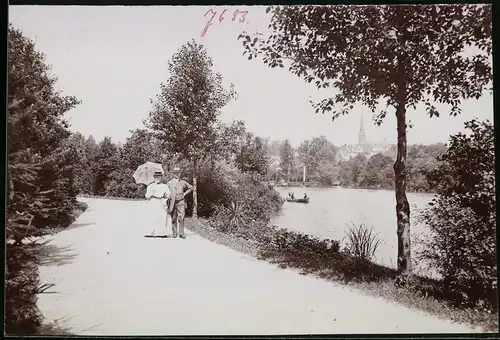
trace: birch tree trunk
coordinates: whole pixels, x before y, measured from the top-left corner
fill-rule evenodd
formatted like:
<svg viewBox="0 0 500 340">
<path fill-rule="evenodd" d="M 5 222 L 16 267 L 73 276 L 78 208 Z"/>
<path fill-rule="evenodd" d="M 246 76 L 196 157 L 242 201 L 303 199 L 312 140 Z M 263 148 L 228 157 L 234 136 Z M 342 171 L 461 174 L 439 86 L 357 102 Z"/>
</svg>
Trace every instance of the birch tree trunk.
<svg viewBox="0 0 500 340">
<path fill-rule="evenodd" d="M 193 204 L 192 217 L 196 219 L 198 217 L 197 212 L 197 181 L 196 177 L 197 169 L 197 161 L 196 158 L 193 162 Z"/>
<path fill-rule="evenodd" d="M 406 109 L 404 99 L 397 104 L 396 112 L 398 141 L 397 139 L 397 157 L 394 165 L 395 175 L 395 189 L 396 203 L 397 225 L 398 255 L 397 262 L 398 272 L 401 274 L 409 274 L 411 271 L 411 256 L 410 233 L 410 209 L 406 194 L 406 168 L 407 146 L 406 119 Z"/>
</svg>

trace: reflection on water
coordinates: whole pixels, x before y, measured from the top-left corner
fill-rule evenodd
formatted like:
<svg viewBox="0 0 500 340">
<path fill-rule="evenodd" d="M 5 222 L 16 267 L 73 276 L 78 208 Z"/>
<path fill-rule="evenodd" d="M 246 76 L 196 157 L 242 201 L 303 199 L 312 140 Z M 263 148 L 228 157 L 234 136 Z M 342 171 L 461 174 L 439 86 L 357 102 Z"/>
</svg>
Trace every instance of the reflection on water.
<svg viewBox="0 0 500 340">
<path fill-rule="evenodd" d="M 352 189 L 340 188 L 275 188 L 285 198 L 289 192 L 294 192 L 296 197 L 302 197 L 306 192 L 310 199 L 310 204 L 304 204 L 285 202 L 281 213 L 272 222 L 280 227 L 303 232 L 323 238 L 328 238 L 339 240 L 344 238 L 348 223 L 352 222 L 356 225 L 363 223 L 369 227 L 373 227 L 383 240 L 378 248 L 376 262 L 387 266 L 396 267 L 397 247 L 396 222 L 395 208 L 396 204 L 394 191 L 385 190 Z M 407 194 L 413 216 L 417 208 L 424 208 L 426 204 L 432 200 L 433 194 L 411 193 Z M 423 234 L 427 231 L 426 227 L 415 223 L 413 217 L 411 233 Z"/>
</svg>

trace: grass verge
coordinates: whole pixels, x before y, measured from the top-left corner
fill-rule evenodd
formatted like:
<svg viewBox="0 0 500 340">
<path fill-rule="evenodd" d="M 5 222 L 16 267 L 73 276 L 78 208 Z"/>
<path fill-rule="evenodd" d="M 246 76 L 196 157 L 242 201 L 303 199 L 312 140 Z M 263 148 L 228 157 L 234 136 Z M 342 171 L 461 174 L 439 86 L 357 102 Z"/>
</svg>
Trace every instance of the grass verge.
<svg viewBox="0 0 500 340">
<path fill-rule="evenodd" d="M 472 308 L 463 308 L 455 307 L 452 302 L 452 297 L 442 290 L 438 281 L 422 277 L 414 276 L 400 284 L 396 270 L 366 261 L 360 261 L 354 257 L 341 251 L 336 247 L 310 236 L 287 231 L 283 229 L 273 231 L 274 235 L 267 235 L 267 241 L 258 242 L 249 238 L 221 232 L 209 226 L 205 219 L 186 219 L 186 228 L 209 240 L 254 257 L 277 265 L 281 268 L 287 268 L 296 269 L 302 275 L 313 275 L 332 282 L 343 284 L 363 294 L 382 298 L 442 318 L 480 328 L 486 332 L 498 332 L 498 313 L 491 311 Z"/>
</svg>

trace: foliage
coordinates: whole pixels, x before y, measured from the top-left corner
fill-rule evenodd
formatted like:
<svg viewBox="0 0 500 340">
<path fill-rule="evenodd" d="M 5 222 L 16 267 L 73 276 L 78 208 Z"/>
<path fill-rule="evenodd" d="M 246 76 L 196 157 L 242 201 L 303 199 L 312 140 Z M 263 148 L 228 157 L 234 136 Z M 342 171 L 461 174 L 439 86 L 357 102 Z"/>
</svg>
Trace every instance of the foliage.
<svg viewBox="0 0 500 340">
<path fill-rule="evenodd" d="M 148 127 L 152 129 L 157 137 L 164 142 L 171 152 L 180 153 L 186 158 L 192 160 L 201 158 L 211 147 L 215 136 L 215 124 L 220 111 L 235 95 L 232 85 L 229 91 L 224 88 L 221 75 L 212 71 L 213 63 L 203 46 L 192 41 L 183 45 L 173 56 L 168 65 L 170 76 L 166 82 L 161 84 L 161 91 L 154 102 L 152 100 L 153 108 L 146 123 Z"/>
<path fill-rule="evenodd" d="M 247 132 L 242 145 L 238 149 L 235 160 L 238 169 L 244 173 L 265 175 L 268 171 L 268 160 L 265 143 L 262 138 L 255 136 L 251 133 Z"/>
<path fill-rule="evenodd" d="M 398 82 L 404 82 L 406 106 L 412 106 L 424 100 L 430 115 L 440 115 L 429 100 L 452 104 L 452 113 L 459 114 L 460 97 L 471 98 L 480 97 L 483 87 L 491 81 L 491 66 L 488 59 L 491 54 L 491 5 L 405 6 L 272 6 L 266 10 L 271 13 L 271 34 L 267 39 L 257 32 L 252 38 L 244 33 L 240 37 L 249 59 L 262 57 L 264 63 L 272 67 L 284 67 L 284 60 L 290 61 L 290 71 L 308 82 L 315 82 L 318 89 L 332 87 L 338 89 L 331 99 L 326 99 L 315 105 L 317 111 L 333 111 L 334 119 L 352 110 L 352 104 L 359 101 L 375 110 L 379 99 L 385 99 L 388 105 L 398 105 Z M 468 46 L 475 46 L 479 51 L 471 56 L 464 56 L 461 51 Z"/>
<path fill-rule="evenodd" d="M 311 140 L 304 141 L 298 148 L 299 158 L 300 162 L 306 166 L 307 172 L 306 176 L 309 178 L 319 177 L 320 168 L 326 164 L 335 164 L 337 161 L 337 156 L 338 150 L 324 135 L 319 137 L 315 137 Z"/>
<path fill-rule="evenodd" d="M 408 148 L 407 165 L 407 177 L 408 189 L 414 191 L 429 191 L 434 189 L 435 183 L 432 182 L 430 177 L 433 171 L 437 169 L 439 162 L 439 158 L 448 148 L 443 144 L 433 144 L 428 146 L 420 145 L 413 145 Z"/>
<path fill-rule="evenodd" d="M 235 161 L 235 155 L 237 155 L 239 150 L 245 142 L 245 137 L 247 132 L 243 121 L 234 121 L 228 125 L 218 121 L 216 125 L 217 138 L 215 140 L 209 152 L 210 158 L 213 165 L 215 161 L 224 161 L 228 163 Z"/>
<path fill-rule="evenodd" d="M 289 70 L 309 83 L 314 81 L 317 88 L 335 88 L 334 95 L 313 105 L 317 112 L 332 112 L 332 120 L 350 112 L 354 103 L 360 102 L 375 112 L 380 101 L 394 108 L 397 120 L 397 156 L 394 164 L 398 245 L 398 270 L 406 275 L 411 270 L 410 231 L 410 209 L 406 196 L 406 174 L 407 128 L 406 109 L 423 103 L 430 117 L 440 115 L 433 103 L 439 102 L 451 105 L 451 115 L 459 115 L 461 99 L 479 98 L 492 80 L 491 56 L 492 48 L 491 5 L 396 6 L 272 6 L 266 10 L 271 12 L 270 35 L 266 40 L 259 32 L 251 36 L 245 33 L 239 36 L 249 59 L 261 56 L 264 63 L 272 67 L 284 67 L 283 59 L 290 62 Z M 377 124 L 381 124 L 387 113 L 384 108 L 376 117 Z M 466 48 L 473 53 L 463 53 Z"/>
<path fill-rule="evenodd" d="M 286 172 L 289 177 L 290 173 L 294 170 L 294 151 L 291 145 L 289 140 L 287 138 L 282 144 L 279 149 L 280 165 Z"/>
<path fill-rule="evenodd" d="M 431 228 L 433 237 L 427 237 L 426 246 L 420 255 L 422 259 L 427 260 L 442 276 L 448 290 L 455 292 L 462 303 L 475 303 L 481 299 L 496 309 L 497 287 L 496 239 L 495 161 L 494 138 L 494 129 L 492 123 L 473 120 L 464 123 L 469 134 L 459 133 L 451 137 L 449 149 L 441 158 L 442 162 L 432 176 L 432 180 L 436 182 L 437 196 L 429 206 L 420 215 L 420 220 Z"/>
<path fill-rule="evenodd" d="M 36 50 L 33 42 L 22 35 L 20 31 L 9 25 L 8 32 L 8 180 L 6 244 L 6 288 L 5 329 L 7 334 L 33 334 L 40 325 L 41 317 L 36 307 L 36 295 L 40 290 L 36 258 L 32 257 L 33 237 L 46 234 L 50 229 L 68 225 L 72 220 L 72 214 L 76 205 L 75 166 L 80 161 L 79 140 L 69 140 L 68 122 L 62 116 L 80 102 L 74 97 L 61 95 L 55 88 L 56 78 L 50 75 L 50 67 L 44 63 L 44 55 Z"/>
<path fill-rule="evenodd" d="M 133 175 L 134 171 L 127 168 L 122 169 L 113 171 L 110 175 L 110 179 L 106 183 L 104 188 L 105 196 L 117 197 L 130 198 L 140 198 L 145 197 L 146 189 L 146 185 L 137 185 L 133 179 Z"/>
<path fill-rule="evenodd" d="M 289 180 L 296 181 L 302 181 L 302 170 L 299 164 L 309 164 L 306 175 L 308 180 L 326 186 L 330 186 L 337 182 L 344 187 L 359 188 L 369 188 L 394 189 L 394 159 L 396 155 L 396 148 L 394 144 L 389 150 L 369 156 L 363 153 L 347 160 L 339 160 L 337 147 L 333 145 L 324 137 L 316 137 L 311 140 L 304 140 L 296 150 L 292 148 L 290 153 L 297 151 L 298 158 L 292 161 L 293 165 Z M 438 158 L 446 151 L 447 147 L 441 143 L 426 145 L 417 144 L 408 146 L 407 165 L 407 188 L 412 191 L 423 192 L 433 192 L 436 184 L 430 180 L 429 176 L 437 167 L 439 162 Z M 275 151 L 279 150 L 278 145 L 282 147 L 286 141 L 271 141 L 269 144 L 268 157 L 272 157 Z"/>
<path fill-rule="evenodd" d="M 250 222 L 250 221 L 246 212 L 246 208 L 245 203 L 238 201 L 231 201 L 228 207 L 222 205 L 218 206 L 216 211 L 214 215 L 214 220 L 219 221 L 219 229 L 224 232 L 229 232 L 242 229 L 245 225 L 245 224 Z"/>
<path fill-rule="evenodd" d="M 279 264 L 283 267 L 289 266 L 301 269 L 304 274 L 318 272 L 322 273 L 321 276 L 328 272 L 333 280 L 347 282 L 351 281 L 360 282 L 369 282 L 383 279 L 394 275 L 393 270 L 389 268 L 383 267 L 369 261 L 360 261 L 360 258 L 355 256 L 344 250 L 341 251 L 341 243 L 335 240 L 323 239 L 310 235 L 281 228 L 273 227 L 266 230 L 266 237 L 258 243 L 260 249 L 259 254 L 261 258 L 266 259 Z"/>
<path fill-rule="evenodd" d="M 373 227 L 369 230 L 363 223 L 356 227 L 351 221 L 351 224 L 346 231 L 347 242 L 345 247 L 345 251 L 349 254 L 353 256 L 358 262 L 367 262 L 372 260 L 375 256 L 377 250 L 380 244 L 381 240 L 378 234 L 373 234 Z"/>
<path fill-rule="evenodd" d="M 146 162 L 149 161 L 162 164 L 171 156 L 165 149 L 165 148 L 159 140 L 153 137 L 151 133 L 144 129 L 136 129 L 131 131 L 131 135 L 127 139 L 121 150 L 122 165 L 128 169 L 133 170 L 137 169 L 137 167 Z"/>
<path fill-rule="evenodd" d="M 216 148 L 218 133 L 216 124 L 222 108 L 235 96 L 234 85 L 228 91 L 223 86 L 221 74 L 212 72 L 213 63 L 205 48 L 192 40 L 181 47 L 173 56 L 167 65 L 170 75 L 166 82 L 160 85 L 161 91 L 154 103 L 151 99 L 153 106 L 145 125 L 153 131 L 155 136 L 165 144 L 171 153 L 183 154 L 184 158 L 193 162 L 193 203 L 192 208 L 193 216 L 197 216 L 197 190 L 196 179 L 197 163 L 213 153 Z"/>
<path fill-rule="evenodd" d="M 216 162 L 214 167 L 209 166 L 207 163 L 200 164 L 198 185 L 199 213 L 200 216 L 208 217 L 215 213 L 217 207 L 230 204 L 229 198 L 234 186 L 233 180 L 238 176 L 238 170 L 234 167 L 225 162 Z"/>
<path fill-rule="evenodd" d="M 277 229 L 271 242 L 268 246 L 272 248 L 273 247 L 281 251 L 300 253 L 307 252 L 313 252 L 317 254 L 337 253 L 340 249 L 340 244 L 338 241 L 327 239 L 321 240 L 318 238 L 310 235 L 281 228 L 282 229 Z"/>
<path fill-rule="evenodd" d="M 320 184 L 328 186 L 334 185 L 333 184 L 338 181 L 340 175 L 339 172 L 339 167 L 333 163 L 324 163 L 319 166 L 316 176 L 312 178 L 316 178 Z"/>
<path fill-rule="evenodd" d="M 248 176 L 243 174 L 232 178 L 229 183 L 224 184 L 225 191 L 216 206 L 214 215 L 209 219 L 210 225 L 220 231 L 249 236 L 257 234 L 256 229 L 262 234 L 267 227 L 270 220 L 281 208 L 283 204 L 283 200 L 279 194 L 275 190 Z"/>
<path fill-rule="evenodd" d="M 33 257 L 25 245 L 17 245 L 7 244 L 6 255 L 6 264 L 5 303 L 6 307 L 5 312 L 5 333 L 12 335 L 22 335 L 35 334 L 42 321 L 42 316 L 36 307 L 37 295 L 39 292 L 39 280 L 38 267 Z"/>
</svg>

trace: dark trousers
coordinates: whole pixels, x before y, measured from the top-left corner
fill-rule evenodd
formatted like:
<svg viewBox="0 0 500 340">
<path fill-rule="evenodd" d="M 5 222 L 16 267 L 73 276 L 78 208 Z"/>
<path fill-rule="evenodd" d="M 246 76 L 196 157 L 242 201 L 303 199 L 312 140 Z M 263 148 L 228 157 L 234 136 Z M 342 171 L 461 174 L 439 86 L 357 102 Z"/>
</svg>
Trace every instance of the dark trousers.
<svg viewBox="0 0 500 340">
<path fill-rule="evenodd" d="M 174 203 L 174 207 L 172 213 L 172 231 L 174 236 L 177 236 L 178 234 L 182 236 L 184 235 L 184 228 L 185 208 L 185 204 L 184 200 L 179 200 Z"/>
</svg>

